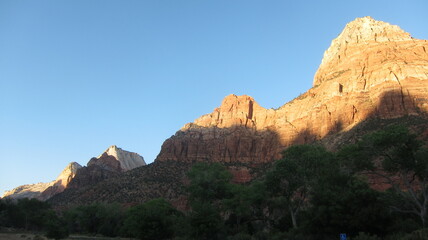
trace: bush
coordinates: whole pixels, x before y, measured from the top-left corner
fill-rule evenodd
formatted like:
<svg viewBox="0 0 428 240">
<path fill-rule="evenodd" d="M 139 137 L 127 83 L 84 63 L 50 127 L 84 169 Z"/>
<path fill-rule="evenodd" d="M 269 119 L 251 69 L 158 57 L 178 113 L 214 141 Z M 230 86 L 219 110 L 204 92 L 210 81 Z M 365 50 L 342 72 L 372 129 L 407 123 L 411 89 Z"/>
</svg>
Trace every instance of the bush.
<svg viewBox="0 0 428 240">
<path fill-rule="evenodd" d="M 171 239 L 174 235 L 174 225 L 180 213 L 179 211 L 174 208 L 171 204 L 163 199 L 154 199 L 143 204 L 130 208 L 127 214 L 127 216 L 124 222 L 122 231 L 126 236 L 135 237 L 141 239 L 151 240 L 164 239 Z"/>
<path fill-rule="evenodd" d="M 428 228 L 423 228 L 425 229 L 420 229 L 415 231 L 411 233 L 406 235 L 406 236 L 401 239 L 404 240 L 428 240 Z"/>
</svg>

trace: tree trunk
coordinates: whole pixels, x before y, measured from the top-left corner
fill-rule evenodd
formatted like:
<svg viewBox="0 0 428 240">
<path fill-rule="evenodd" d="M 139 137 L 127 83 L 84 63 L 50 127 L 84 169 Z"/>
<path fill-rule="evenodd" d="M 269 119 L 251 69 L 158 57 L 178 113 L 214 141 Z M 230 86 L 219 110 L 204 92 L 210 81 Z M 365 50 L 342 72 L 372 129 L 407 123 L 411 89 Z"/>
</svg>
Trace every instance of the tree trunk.
<svg viewBox="0 0 428 240">
<path fill-rule="evenodd" d="M 297 210 L 295 213 L 291 207 L 290 205 L 289 208 L 289 209 L 292 221 L 293 227 L 295 229 L 297 229 L 297 225 L 296 216 Z"/>
</svg>

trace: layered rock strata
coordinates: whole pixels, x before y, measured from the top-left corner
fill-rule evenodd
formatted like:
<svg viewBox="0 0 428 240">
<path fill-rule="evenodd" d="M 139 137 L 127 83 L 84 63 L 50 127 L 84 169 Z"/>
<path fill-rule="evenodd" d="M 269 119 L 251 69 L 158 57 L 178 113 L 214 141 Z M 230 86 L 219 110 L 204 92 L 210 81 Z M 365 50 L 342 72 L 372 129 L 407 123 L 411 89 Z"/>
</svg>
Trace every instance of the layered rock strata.
<svg viewBox="0 0 428 240">
<path fill-rule="evenodd" d="M 407 116 L 425 116 L 428 111 L 428 41 L 415 39 L 398 27 L 365 16 L 347 24 L 343 31 L 333 42 L 325 53 L 319 68 L 315 75 L 312 88 L 305 93 L 276 110 L 262 108 L 252 97 L 230 95 L 225 98 L 220 107 L 215 109 L 212 113 L 205 115 L 186 125 L 173 136 L 165 141 L 156 161 L 174 160 L 181 161 L 256 162 L 269 162 L 279 157 L 282 149 L 293 144 L 309 143 L 320 139 L 330 134 L 346 131 L 365 120 L 371 118 L 389 119 Z"/>
</svg>

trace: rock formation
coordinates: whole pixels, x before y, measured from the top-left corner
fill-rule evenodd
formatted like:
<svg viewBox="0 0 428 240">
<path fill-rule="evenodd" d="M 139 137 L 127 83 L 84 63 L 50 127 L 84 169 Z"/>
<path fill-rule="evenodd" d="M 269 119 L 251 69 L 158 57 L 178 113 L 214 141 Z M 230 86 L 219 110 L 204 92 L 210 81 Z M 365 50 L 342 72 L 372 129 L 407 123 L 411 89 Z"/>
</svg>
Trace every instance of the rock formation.
<svg viewBox="0 0 428 240">
<path fill-rule="evenodd" d="M 137 167 L 146 165 L 144 158 L 136 153 L 126 151 L 114 145 L 111 146 L 97 158 L 93 158 L 87 163 L 87 167 L 83 167 L 75 162 L 70 163 L 61 173 L 56 180 L 48 183 L 39 183 L 20 186 L 10 191 L 6 191 L 2 197 L 3 198 L 7 197 L 15 199 L 26 198 L 36 198 L 42 200 L 46 200 L 59 193 L 64 191 L 67 187 L 76 188 L 88 185 L 93 184 L 108 178 L 114 176 L 118 173 L 128 171 Z"/>
<path fill-rule="evenodd" d="M 63 191 L 67 186 L 71 180 L 75 175 L 77 171 L 81 167 L 77 162 L 72 162 L 66 166 L 66 167 L 57 178 L 57 179 L 51 182 L 47 183 L 41 183 L 25 185 L 20 186 L 9 191 L 6 191 L 2 197 L 3 198 L 21 199 L 22 198 L 36 198 L 41 200 L 45 200 L 58 193 Z"/>
<path fill-rule="evenodd" d="M 105 152 L 99 156 L 98 155 L 98 159 L 102 158 L 102 155 L 106 155 L 114 157 L 119 163 L 119 164 L 121 171 L 127 171 L 135 168 L 138 167 L 146 165 L 146 164 L 143 157 L 136 153 L 122 150 L 122 149 L 114 145 L 111 145 Z M 88 163 L 89 167 L 90 163 Z"/>
<path fill-rule="evenodd" d="M 77 172 L 82 166 L 76 162 L 72 162 L 64 169 L 52 185 L 45 189 L 38 198 L 41 200 L 45 200 L 48 199 L 54 195 L 63 191 L 68 186 L 71 181 L 75 176 Z"/>
<path fill-rule="evenodd" d="M 1 198 L 10 198 L 14 199 L 29 198 L 38 198 L 42 192 L 50 186 L 52 186 L 53 182 L 47 182 L 49 183 L 44 183 L 28 184 L 19 186 L 11 190 L 7 191 L 5 191 Z"/>
<path fill-rule="evenodd" d="M 428 41 L 413 39 L 410 35 L 396 26 L 367 17 L 363 17 L 348 23 L 343 31 L 333 42 L 325 53 L 320 66 L 314 78 L 313 87 L 303 94 L 276 110 L 262 108 L 252 97 L 230 95 L 225 98 L 220 106 L 210 114 L 205 115 L 186 125 L 173 136 L 165 141 L 156 160 L 242 162 L 269 162 L 279 157 L 282 149 L 293 144 L 309 143 L 320 139 L 330 134 L 346 131 L 369 118 L 391 119 L 406 116 L 415 116 L 426 115 L 428 108 Z"/>
<path fill-rule="evenodd" d="M 119 173 L 128 171 L 135 168 L 146 165 L 145 161 L 141 156 L 136 153 L 126 151 L 113 145 L 97 157 L 91 158 L 86 167 L 81 168 L 77 173 L 75 177 L 71 183 L 70 182 L 69 188 L 79 188 L 97 183 L 110 177 L 115 176 Z"/>
</svg>

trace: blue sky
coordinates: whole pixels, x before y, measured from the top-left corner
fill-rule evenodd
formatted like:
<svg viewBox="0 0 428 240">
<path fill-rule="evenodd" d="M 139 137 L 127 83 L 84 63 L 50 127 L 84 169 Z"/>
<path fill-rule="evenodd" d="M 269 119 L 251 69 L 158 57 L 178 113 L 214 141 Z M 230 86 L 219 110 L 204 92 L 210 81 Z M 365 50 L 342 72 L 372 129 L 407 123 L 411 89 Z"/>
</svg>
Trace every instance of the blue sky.
<svg viewBox="0 0 428 240">
<path fill-rule="evenodd" d="M 263 107 L 276 108 L 309 89 L 324 52 L 346 24 L 358 17 L 369 16 L 401 27 L 415 38 L 428 39 L 428 1 L 394 1 L 254 1 L 248 0 L 188 1 L 168 0 L 136 1 L 78 0 L 68 1 L 0 0 L 0 192 L 24 184 L 52 181 L 69 162 L 76 161 L 84 166 L 91 157 L 99 155 L 111 144 L 141 154 L 148 162 L 152 162 L 160 150 L 162 143 L 184 125 L 220 105 L 223 97 L 232 93 L 251 95 Z"/>
</svg>

